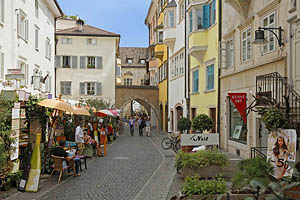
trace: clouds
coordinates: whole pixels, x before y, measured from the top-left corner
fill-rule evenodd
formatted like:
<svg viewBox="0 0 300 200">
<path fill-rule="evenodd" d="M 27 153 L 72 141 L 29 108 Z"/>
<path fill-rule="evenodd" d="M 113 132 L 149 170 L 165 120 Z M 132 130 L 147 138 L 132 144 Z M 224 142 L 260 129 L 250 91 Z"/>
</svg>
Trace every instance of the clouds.
<svg viewBox="0 0 300 200">
<path fill-rule="evenodd" d="M 120 34 L 121 34 L 121 46 L 136 46 L 140 47 L 147 46 L 148 42 L 148 31 L 146 26 L 144 23 L 151 0 L 58 0 L 61 7 L 66 15 L 77 15 L 83 19 L 89 24 L 96 27 Z"/>
</svg>

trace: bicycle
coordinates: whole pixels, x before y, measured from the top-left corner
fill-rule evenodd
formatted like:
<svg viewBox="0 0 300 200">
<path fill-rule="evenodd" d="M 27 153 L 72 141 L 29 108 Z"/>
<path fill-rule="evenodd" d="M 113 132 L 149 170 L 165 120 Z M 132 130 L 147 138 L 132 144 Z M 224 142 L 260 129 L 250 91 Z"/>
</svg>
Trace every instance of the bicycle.
<svg viewBox="0 0 300 200">
<path fill-rule="evenodd" d="M 177 136 L 173 137 L 171 135 L 171 139 L 170 137 L 163 138 L 161 142 L 161 147 L 166 150 L 171 148 L 172 146 L 174 151 L 175 152 L 177 153 L 181 148 L 180 135 Z"/>
</svg>

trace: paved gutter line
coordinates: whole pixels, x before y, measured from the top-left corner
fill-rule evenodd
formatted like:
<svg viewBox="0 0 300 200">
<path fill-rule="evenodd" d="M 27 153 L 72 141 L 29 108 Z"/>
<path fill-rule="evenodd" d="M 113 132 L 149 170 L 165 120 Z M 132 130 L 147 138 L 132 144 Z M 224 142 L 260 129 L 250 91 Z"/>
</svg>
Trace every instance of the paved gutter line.
<svg viewBox="0 0 300 200">
<path fill-rule="evenodd" d="M 159 166 L 158 167 L 153 173 L 147 181 L 143 186 L 141 190 L 136 195 L 133 199 L 134 200 L 140 200 L 140 198 L 141 194 L 145 191 L 146 187 L 150 184 L 153 178 L 158 172 L 164 164 L 165 164 L 166 160 L 165 156 L 155 142 L 153 140 L 155 139 L 152 137 L 150 138 L 149 138 L 152 143 L 156 149 L 161 155 L 163 159 Z M 170 180 L 169 181 L 167 185 L 167 188 L 169 188 L 167 193 L 164 193 L 162 198 L 160 199 L 167 199 L 168 194 L 176 172 L 174 173 L 173 174 L 173 178 Z M 156 140 L 160 141 L 160 140 L 154 133 L 153 135 L 155 136 Z"/>
</svg>

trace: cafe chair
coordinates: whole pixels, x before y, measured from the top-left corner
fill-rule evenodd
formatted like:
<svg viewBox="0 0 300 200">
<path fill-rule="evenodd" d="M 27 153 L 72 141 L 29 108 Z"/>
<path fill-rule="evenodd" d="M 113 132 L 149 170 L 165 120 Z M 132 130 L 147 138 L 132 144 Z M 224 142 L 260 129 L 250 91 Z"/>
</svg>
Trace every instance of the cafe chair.
<svg viewBox="0 0 300 200">
<path fill-rule="evenodd" d="M 50 176 L 52 176 L 52 174 L 56 171 L 60 172 L 59 173 L 58 183 L 59 182 L 60 182 L 62 175 L 66 169 L 71 168 L 75 174 L 75 164 L 74 160 L 69 161 L 69 166 L 66 166 L 66 164 L 63 164 L 67 162 L 65 161 L 64 157 L 60 157 L 52 155 L 51 158 L 52 156 L 53 162 L 53 171 L 52 171 Z"/>
</svg>

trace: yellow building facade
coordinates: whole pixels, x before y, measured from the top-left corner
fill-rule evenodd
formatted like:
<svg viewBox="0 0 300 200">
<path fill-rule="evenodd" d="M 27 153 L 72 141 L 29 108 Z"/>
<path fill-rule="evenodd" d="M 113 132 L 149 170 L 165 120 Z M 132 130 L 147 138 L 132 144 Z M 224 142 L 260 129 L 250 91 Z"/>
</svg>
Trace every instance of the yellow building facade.
<svg viewBox="0 0 300 200">
<path fill-rule="evenodd" d="M 218 22 L 218 1 L 214 0 L 206 1 L 205 3 L 194 0 L 191 0 L 187 8 L 187 22 L 188 44 L 190 75 L 190 118 L 192 119 L 201 114 L 207 114 L 214 122 L 214 127 L 212 132 L 216 132 L 217 117 L 218 89 Z"/>
<path fill-rule="evenodd" d="M 163 131 L 167 131 L 168 127 L 168 47 L 165 45 L 158 39 L 158 42 L 155 47 L 155 57 L 157 58 L 158 76 L 159 97 L 160 113 L 160 126 Z M 164 23 L 164 15 L 163 10 L 167 4 L 167 1 L 163 2 L 159 0 L 159 6 L 158 8 L 160 12 L 158 16 L 156 33 L 157 31 L 157 37 L 160 37 L 160 33 L 163 27 Z"/>
</svg>

